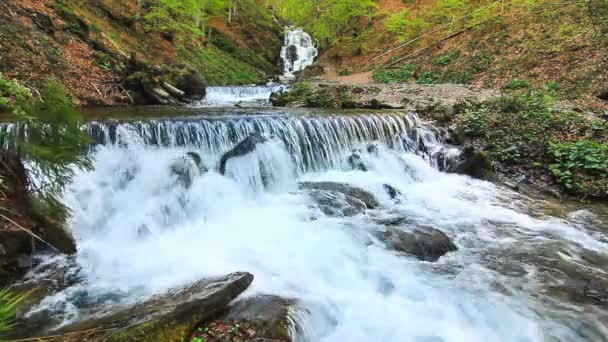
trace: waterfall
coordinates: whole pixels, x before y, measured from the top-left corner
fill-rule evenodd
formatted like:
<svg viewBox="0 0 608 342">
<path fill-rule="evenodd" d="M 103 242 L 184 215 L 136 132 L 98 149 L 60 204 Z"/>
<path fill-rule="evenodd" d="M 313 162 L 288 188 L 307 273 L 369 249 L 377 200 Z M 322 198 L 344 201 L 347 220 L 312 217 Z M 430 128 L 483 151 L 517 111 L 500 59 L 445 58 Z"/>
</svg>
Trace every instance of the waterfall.
<svg viewBox="0 0 608 342">
<path fill-rule="evenodd" d="M 307 67 L 313 64 L 315 59 L 318 55 L 318 50 L 314 41 L 311 36 L 300 28 L 287 27 L 283 46 L 280 54 L 283 64 L 284 78 L 288 80 L 295 78 L 295 73 L 303 70 Z"/>
<path fill-rule="evenodd" d="M 552 297 L 552 287 L 579 263 L 585 263 L 585 274 L 604 274 L 581 256 L 586 252 L 605 253 L 608 243 L 597 231 L 533 212 L 529 199 L 487 182 L 440 172 L 442 158 L 451 153 L 440 131 L 412 114 L 386 112 L 382 114 L 337 111 L 309 112 L 266 110 L 244 115 L 223 108 L 224 114 L 150 120 L 110 120 L 90 122 L 83 127 L 96 142 L 90 151 L 95 169 L 77 172 L 63 199 L 73 214 L 68 224 L 78 242 L 77 273 L 84 281 L 44 300 L 38 309 L 50 309 L 53 317 L 69 322 L 96 310 L 86 306 L 101 303 L 106 307 L 133 303 L 202 278 L 240 271 L 252 272 L 256 279 L 245 295 L 274 294 L 299 301 L 290 319 L 298 324 L 296 342 L 394 342 L 455 341 L 487 342 L 601 341 L 606 331 L 595 309 Z M 379 237 L 390 227 L 407 231 L 420 226 L 435 226 L 452 238 L 459 248 L 432 265 L 390 249 Z M 380 207 L 349 216 L 332 216 L 321 210 L 313 195 L 297 186 L 302 182 L 338 182 L 364 189 L 376 198 Z M 172 172 L 172 165 L 190 151 L 198 153 L 210 172 L 193 172 L 192 183 L 185 187 Z M 225 176 L 215 170 L 221 155 L 254 132 L 269 138 L 247 154 L 228 161 Z M 346 160 L 357 152 L 367 170 L 349 167 Z M 0 131 L 20 132 L 20 127 L 4 123 Z M 399 195 L 393 199 L 384 186 L 391 185 Z M 341 196 L 333 196 L 329 202 L 341 204 Z"/>
<path fill-rule="evenodd" d="M 398 150 L 417 153 L 436 164 L 436 158 L 443 147 L 439 131 L 423 123 L 413 114 L 386 114 L 337 115 L 321 116 L 270 116 L 260 115 L 216 118 L 212 117 L 199 117 L 191 119 L 176 119 L 115 122 L 90 122 L 85 128 L 98 144 L 133 145 L 145 145 L 195 148 L 204 154 L 213 155 L 226 151 L 251 134 L 258 133 L 281 140 L 294 160 L 298 170 L 302 172 L 315 170 L 317 171 L 339 166 L 347 154 L 352 152 L 355 147 L 366 142 L 377 142 Z"/>
<path fill-rule="evenodd" d="M 216 106 L 246 106 L 251 107 L 266 106 L 270 106 L 269 100 L 272 93 L 286 89 L 285 85 L 273 84 L 266 85 L 236 86 L 211 86 L 206 88 L 206 95 L 204 99 L 194 105 L 195 107 Z"/>
</svg>

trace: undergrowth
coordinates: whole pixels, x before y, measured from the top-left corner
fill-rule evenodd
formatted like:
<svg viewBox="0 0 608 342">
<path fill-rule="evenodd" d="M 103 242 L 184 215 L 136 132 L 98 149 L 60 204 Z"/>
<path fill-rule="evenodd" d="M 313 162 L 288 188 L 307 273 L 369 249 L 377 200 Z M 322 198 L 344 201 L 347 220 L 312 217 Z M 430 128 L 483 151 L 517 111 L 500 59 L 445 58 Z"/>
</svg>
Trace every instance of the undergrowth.
<svg viewBox="0 0 608 342">
<path fill-rule="evenodd" d="M 15 294 L 3 288 L 0 292 L 0 342 L 4 341 L 7 334 L 11 332 L 11 331 L 14 326 L 16 313 L 16 309 L 19 304 L 23 299 L 23 297 Z"/>
<path fill-rule="evenodd" d="M 550 109 L 554 98 L 547 92 L 528 89 L 522 81 L 511 82 L 517 90 L 525 87 L 525 91 L 513 92 L 480 105 L 470 106 L 460 119 L 460 126 L 466 136 L 483 142 L 488 148 L 492 158 L 506 165 L 523 166 L 530 169 L 539 169 L 550 173 L 568 191 L 577 195 L 608 198 L 608 138 L 605 133 L 608 127 L 600 120 L 591 120 L 573 111 Z"/>
</svg>

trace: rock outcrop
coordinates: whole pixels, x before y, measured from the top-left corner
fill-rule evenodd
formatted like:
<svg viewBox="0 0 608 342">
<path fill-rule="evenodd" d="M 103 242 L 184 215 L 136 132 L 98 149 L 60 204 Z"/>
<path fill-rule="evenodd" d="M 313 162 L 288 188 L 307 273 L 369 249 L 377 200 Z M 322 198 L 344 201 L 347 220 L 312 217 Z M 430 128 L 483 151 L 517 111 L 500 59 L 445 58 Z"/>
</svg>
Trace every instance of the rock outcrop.
<svg viewBox="0 0 608 342">
<path fill-rule="evenodd" d="M 237 335 L 245 335 L 249 340 L 256 341 L 277 341 L 285 342 L 292 341 L 292 331 L 296 331 L 298 328 L 290 317 L 290 312 L 296 304 L 295 300 L 280 297 L 272 295 L 261 295 L 253 297 L 240 299 L 235 302 L 223 313 L 218 317 L 202 325 L 194 335 L 205 341 L 226 341 L 230 340 Z"/>
<path fill-rule="evenodd" d="M 245 155 L 254 151 L 258 145 L 264 143 L 269 140 L 260 134 L 256 133 L 249 136 L 223 155 L 222 156 L 219 163 L 219 171 L 223 176 L 226 172 L 226 164 L 230 159 L 240 157 Z"/>
<path fill-rule="evenodd" d="M 373 194 L 363 189 L 345 183 L 331 182 L 303 182 L 299 184 L 300 189 L 311 191 L 319 191 L 343 195 L 346 201 L 354 204 L 357 200 L 364 205 L 364 209 L 377 209 L 380 205 L 378 201 Z M 357 205 L 358 208 L 361 205 Z"/>
<path fill-rule="evenodd" d="M 487 152 L 483 151 L 479 151 L 474 148 L 469 146 L 464 149 L 463 152 L 458 161 L 451 164 L 446 171 L 450 173 L 454 173 L 466 175 L 479 179 L 488 180 L 492 180 L 494 176 L 493 166 L 490 158 Z"/>
<path fill-rule="evenodd" d="M 425 226 L 419 226 L 410 231 L 406 231 L 400 228 L 394 227 L 388 227 L 385 231 L 378 233 L 378 238 L 382 241 L 386 243 L 387 247 L 396 251 L 412 255 L 420 260 L 433 262 L 438 260 L 442 256 L 450 252 L 458 250 L 458 248 L 446 234 L 436 228 Z"/>
<path fill-rule="evenodd" d="M 44 321 L 35 321 L 21 320 L 15 331 L 20 332 L 25 335 L 11 337 L 16 338 L 23 338 L 65 335 L 77 336 L 83 340 L 91 340 L 98 339 L 109 342 L 128 341 L 138 342 L 157 341 L 178 342 L 187 337 L 202 323 L 225 309 L 228 304 L 249 287 L 253 279 L 253 274 L 239 272 L 222 277 L 205 279 L 183 287 L 172 290 L 165 294 L 156 296 L 146 301 L 125 307 L 99 317 L 86 318 L 76 324 L 60 327 L 46 326 Z"/>
</svg>

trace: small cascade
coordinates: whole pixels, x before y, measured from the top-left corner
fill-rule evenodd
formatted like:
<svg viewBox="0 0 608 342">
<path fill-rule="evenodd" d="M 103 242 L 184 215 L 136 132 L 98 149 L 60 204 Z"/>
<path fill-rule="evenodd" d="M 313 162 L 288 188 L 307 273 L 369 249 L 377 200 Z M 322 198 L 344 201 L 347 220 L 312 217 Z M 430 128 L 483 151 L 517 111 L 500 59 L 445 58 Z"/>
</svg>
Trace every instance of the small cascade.
<svg viewBox="0 0 608 342">
<path fill-rule="evenodd" d="M 280 54 L 283 64 L 284 78 L 288 80 L 295 78 L 295 73 L 303 70 L 307 67 L 313 64 L 315 59 L 318 55 L 318 50 L 314 41 L 310 35 L 301 29 L 297 28 L 287 27 L 283 47 Z"/>
<path fill-rule="evenodd" d="M 205 154 L 215 155 L 226 151 L 251 134 L 258 133 L 281 140 L 294 160 L 299 171 L 320 170 L 338 166 L 353 149 L 360 144 L 378 142 L 397 150 L 419 153 L 430 161 L 435 159 L 440 149 L 440 135 L 438 131 L 421 123 L 415 115 L 395 114 L 363 114 L 357 115 L 314 116 L 245 116 L 216 118 L 212 117 L 121 122 L 117 121 L 88 123 L 86 129 L 97 144 L 126 146 L 135 145 L 167 147 L 185 147 L 194 148 Z"/>
<path fill-rule="evenodd" d="M 194 105 L 198 107 L 213 106 L 235 106 L 257 107 L 270 106 L 269 100 L 272 93 L 275 92 L 285 90 L 285 85 L 273 84 L 268 85 L 234 86 L 212 86 L 206 88 L 206 97 L 201 101 Z"/>
</svg>

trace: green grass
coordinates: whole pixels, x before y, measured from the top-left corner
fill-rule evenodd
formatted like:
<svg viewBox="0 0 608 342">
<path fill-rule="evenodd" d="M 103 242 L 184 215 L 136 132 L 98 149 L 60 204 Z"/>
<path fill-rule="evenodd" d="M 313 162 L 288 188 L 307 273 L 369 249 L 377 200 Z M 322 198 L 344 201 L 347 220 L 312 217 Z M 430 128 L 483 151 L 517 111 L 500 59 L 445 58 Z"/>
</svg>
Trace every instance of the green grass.
<svg viewBox="0 0 608 342">
<path fill-rule="evenodd" d="M 0 290 L 0 341 L 4 341 L 4 339 L 8 333 L 10 333 L 13 328 L 15 323 L 16 313 L 16 309 L 23 299 L 23 296 L 17 295 L 5 289 Z"/>
</svg>

